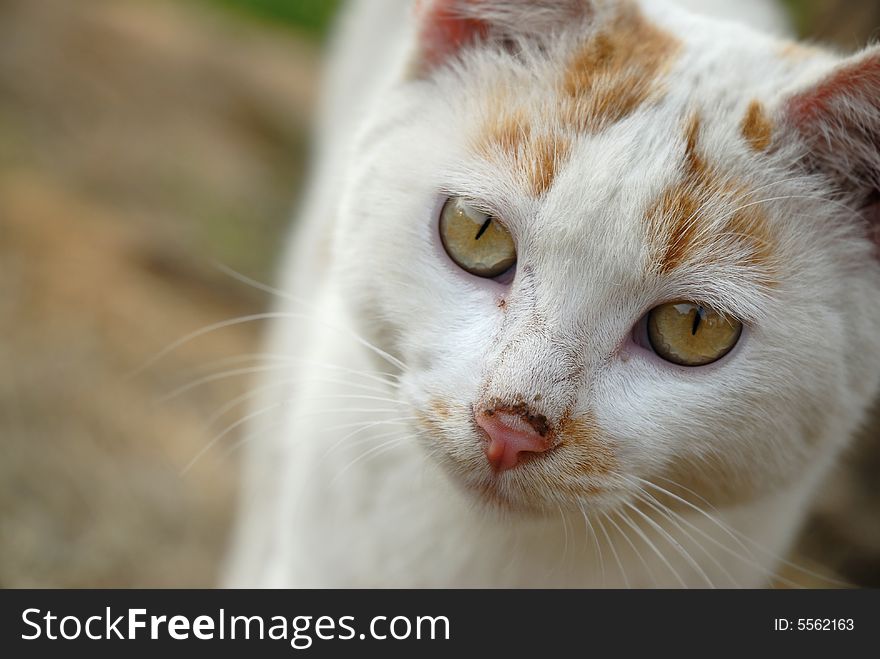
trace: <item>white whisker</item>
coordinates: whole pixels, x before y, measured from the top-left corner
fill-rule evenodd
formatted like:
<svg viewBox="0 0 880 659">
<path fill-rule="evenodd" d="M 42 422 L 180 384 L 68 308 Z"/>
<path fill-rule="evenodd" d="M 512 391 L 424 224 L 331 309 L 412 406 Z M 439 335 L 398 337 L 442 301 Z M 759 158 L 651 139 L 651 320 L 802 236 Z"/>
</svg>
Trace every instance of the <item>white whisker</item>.
<svg viewBox="0 0 880 659">
<path fill-rule="evenodd" d="M 656 545 L 638 525 L 634 522 L 625 514 L 621 510 L 621 516 L 643 541 L 657 556 L 671 573 L 682 588 L 688 588 L 687 584 Z"/>
<path fill-rule="evenodd" d="M 637 557 L 645 569 L 646 573 L 651 580 L 655 588 L 659 586 L 658 582 L 648 563 L 644 558 L 637 548 L 634 543 L 618 524 L 614 520 L 611 514 L 605 513 L 605 518 L 617 531 L 619 535 L 623 537 Z M 619 511 L 615 511 L 615 514 L 622 515 Z"/>
<path fill-rule="evenodd" d="M 607 582 L 606 578 L 604 560 L 602 554 L 601 546 L 593 525 L 589 518 L 589 516 L 582 504 L 578 504 L 585 523 L 585 531 L 587 535 L 591 536 L 596 549 L 596 555 L 599 561 L 602 583 L 604 588 Z"/>
<path fill-rule="evenodd" d="M 228 425 L 211 439 L 182 470 L 181 474 L 186 474 L 199 459 L 215 445 L 231 432 L 249 421 L 277 409 L 289 406 L 295 403 L 296 399 L 290 399 L 269 405 L 250 413 Z M 398 409 L 380 408 L 339 408 L 328 410 L 318 410 L 308 413 L 303 413 L 301 417 L 338 413 L 354 412 L 363 413 L 387 413 L 400 411 Z"/>
<path fill-rule="evenodd" d="M 669 533 L 659 524 L 648 515 L 630 502 L 626 502 L 626 506 L 640 516 L 666 540 L 671 546 L 677 550 L 680 554 L 706 582 L 711 589 L 716 587 L 703 569 L 685 548 L 682 544 Z"/>
<path fill-rule="evenodd" d="M 167 346 L 128 375 L 127 380 L 136 377 L 167 356 L 190 342 L 209 334 L 220 330 L 253 322 L 266 320 L 297 319 L 314 321 L 320 325 L 347 335 L 361 345 L 404 372 L 408 369 L 404 362 L 371 343 L 351 330 L 336 327 L 316 317 L 294 312 L 264 312 L 228 319 L 214 323 L 189 333 Z"/>
<path fill-rule="evenodd" d="M 409 436 L 408 434 L 402 434 L 390 440 L 383 442 L 372 448 L 366 451 L 350 462 L 341 470 L 337 473 L 331 481 L 331 485 L 335 484 L 337 480 L 341 477 L 357 464 L 368 457 L 377 455 L 393 448 L 399 445 L 406 440 Z"/>
<path fill-rule="evenodd" d="M 636 477 L 640 481 L 664 494 L 673 498 L 690 508 L 713 523 L 734 541 L 748 556 L 743 555 L 728 547 L 698 527 L 689 522 L 686 518 L 680 517 L 682 521 L 703 537 L 724 551 L 745 564 L 756 569 L 769 578 L 774 578 L 790 587 L 800 587 L 794 582 L 781 576 L 774 570 L 768 568 L 757 561 L 751 551 L 741 542 L 740 537 L 762 549 L 749 538 L 688 501 L 649 481 Z M 793 564 L 789 566 L 801 570 L 807 574 L 838 585 L 846 585 L 842 583 Z M 762 553 L 784 564 L 789 564 L 784 560 L 763 549 Z"/>
<path fill-rule="evenodd" d="M 631 588 L 628 576 L 612 540 L 603 523 L 602 522 L 601 518 L 597 518 L 596 521 L 606 540 L 608 546 L 618 566 L 622 578 L 627 589 Z M 606 513 L 603 513 L 602 517 L 606 517 Z M 603 585 L 604 583 L 604 569 L 603 571 Z"/>
<path fill-rule="evenodd" d="M 309 306 L 308 302 L 291 294 L 285 292 L 279 289 L 258 281 L 246 275 L 219 261 L 214 261 L 214 267 L 233 279 L 256 289 L 280 298 L 289 300 L 304 306 Z"/>
<path fill-rule="evenodd" d="M 678 520 L 679 518 L 686 522 L 682 516 L 661 503 L 658 499 L 639 486 L 639 499 L 647 504 L 664 516 L 685 536 L 698 548 L 699 548 L 720 572 L 737 588 L 742 587 L 724 566 L 715 558 L 714 554 L 706 549 L 704 545 L 696 540 L 693 535 L 686 530 Z"/>
</svg>

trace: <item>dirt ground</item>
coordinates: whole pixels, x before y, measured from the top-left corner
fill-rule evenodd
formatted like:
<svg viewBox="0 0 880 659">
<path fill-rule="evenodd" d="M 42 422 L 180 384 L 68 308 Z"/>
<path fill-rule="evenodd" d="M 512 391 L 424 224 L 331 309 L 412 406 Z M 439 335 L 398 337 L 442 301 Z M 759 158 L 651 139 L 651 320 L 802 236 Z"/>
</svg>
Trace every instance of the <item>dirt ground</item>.
<svg viewBox="0 0 880 659">
<path fill-rule="evenodd" d="M 262 281 L 271 279 L 275 255 L 302 172 L 320 60 L 316 43 L 293 31 L 245 21 L 196 2 L 149 0 L 0 0 L 0 587 L 213 586 L 232 513 L 236 483 L 234 432 L 186 474 L 180 473 L 218 431 L 244 413 L 237 407 L 206 428 L 213 412 L 248 388 L 248 378 L 234 377 L 206 383 L 168 401 L 162 398 L 182 384 L 245 362 L 234 361 L 259 350 L 259 322 L 209 334 L 180 348 L 134 378 L 130 373 L 179 337 L 215 322 L 265 309 L 267 299 L 215 268 L 215 260 Z M 862 483 L 875 483 L 880 464 L 859 456 L 880 454 L 870 434 L 852 460 L 865 475 L 844 469 L 826 508 L 806 533 L 799 555 L 823 568 L 839 570 L 856 583 L 872 583 L 880 564 L 880 505 Z M 820 33 L 845 45 L 863 42 L 880 17 L 872 0 L 831 10 L 813 1 L 799 15 Z M 841 505 L 862 515 L 851 523 L 839 513 Z"/>
<path fill-rule="evenodd" d="M 235 458 L 220 460 L 212 453 L 182 477 L 181 470 L 238 409 L 206 428 L 211 412 L 246 388 L 245 378 L 222 380 L 163 403 L 159 399 L 178 385 L 220 367 L 211 364 L 258 350 L 259 323 L 231 329 L 194 341 L 134 379 L 127 375 L 176 338 L 216 321 L 262 310 L 267 300 L 213 267 L 216 260 L 264 281 L 271 276 L 274 254 L 301 173 L 306 127 L 316 85 L 318 59 L 314 44 L 290 34 L 182 4 L 120 0 L 0 0 L 0 433 L 0 586 L 202 586 L 214 583 L 232 509 L 236 478 Z"/>
</svg>

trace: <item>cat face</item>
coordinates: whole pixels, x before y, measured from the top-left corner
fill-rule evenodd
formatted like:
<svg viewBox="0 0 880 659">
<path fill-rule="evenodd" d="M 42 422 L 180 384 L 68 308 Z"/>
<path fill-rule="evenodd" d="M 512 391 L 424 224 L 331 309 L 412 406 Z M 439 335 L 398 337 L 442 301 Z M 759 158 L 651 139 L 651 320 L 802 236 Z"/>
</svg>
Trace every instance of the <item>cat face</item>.
<svg viewBox="0 0 880 659">
<path fill-rule="evenodd" d="M 381 104 L 363 124 L 343 198 L 333 254 L 353 316 L 374 342 L 406 363 L 399 396 L 417 418 L 412 432 L 432 458 L 483 502 L 520 510 L 617 507 L 648 481 L 666 488 L 692 491 L 716 503 L 743 502 L 819 472 L 851 432 L 879 385 L 880 268 L 865 223 L 874 219 L 880 157 L 866 145 L 880 136 L 880 49 L 838 65 L 830 56 L 665 8 L 661 16 L 631 3 L 535 2 L 425 2 L 413 21 L 417 39 L 407 71 L 391 73 Z"/>
</svg>

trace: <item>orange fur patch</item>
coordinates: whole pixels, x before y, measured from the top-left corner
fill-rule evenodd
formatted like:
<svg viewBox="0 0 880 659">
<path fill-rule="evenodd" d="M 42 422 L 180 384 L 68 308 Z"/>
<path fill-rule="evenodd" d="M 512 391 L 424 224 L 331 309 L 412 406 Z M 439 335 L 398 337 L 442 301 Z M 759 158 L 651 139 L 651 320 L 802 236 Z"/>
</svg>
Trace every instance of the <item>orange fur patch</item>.
<svg viewBox="0 0 880 659">
<path fill-rule="evenodd" d="M 485 158 L 512 164 L 527 190 L 535 196 L 543 195 L 550 188 L 560 167 L 569 156 L 572 141 L 578 133 L 595 133 L 628 116 L 645 103 L 660 96 L 662 74 L 668 70 L 680 44 L 673 37 L 646 20 L 632 3 L 624 3 L 618 14 L 606 29 L 589 39 L 572 57 L 564 71 L 557 90 L 558 97 L 537 110 L 528 111 L 509 89 L 499 90 L 492 95 L 487 117 L 476 138 L 476 148 Z M 541 115 L 533 119 L 531 112 Z"/>
<path fill-rule="evenodd" d="M 653 261 L 657 271 L 663 274 L 669 273 L 696 257 L 711 259 L 721 257 L 723 253 L 716 248 L 725 240 L 739 247 L 746 246 L 748 256 L 741 265 L 749 266 L 759 273 L 764 284 L 772 285 L 773 241 L 763 209 L 750 197 L 747 188 L 728 177 L 724 177 L 714 167 L 710 166 L 699 150 L 700 118 L 695 114 L 688 122 L 685 131 L 686 146 L 681 180 L 664 190 L 657 201 L 649 207 L 647 214 L 649 238 L 653 253 Z M 716 204 L 715 213 L 720 205 L 727 216 L 714 230 L 707 231 L 707 221 L 700 215 L 710 201 Z M 731 211 L 722 208 L 728 205 L 732 207 Z"/>
<path fill-rule="evenodd" d="M 526 186 L 533 195 L 540 196 L 548 190 L 555 178 L 558 167 L 568 156 L 571 142 L 568 137 L 557 132 L 535 132 L 524 111 L 520 109 L 494 111 L 482 133 L 478 149 L 486 158 L 497 159 L 500 155 L 506 163 L 511 163 L 519 176 L 525 181 Z M 501 105 L 500 98 L 495 105 Z"/>
<path fill-rule="evenodd" d="M 443 399 L 432 399 L 430 403 L 430 407 L 435 416 L 442 419 L 446 419 L 452 414 L 448 404 Z"/>
<path fill-rule="evenodd" d="M 746 113 L 740 125 L 742 134 L 752 149 L 758 152 L 766 151 L 771 142 L 773 126 L 762 104 L 758 100 L 753 100 L 749 105 Z"/>
<path fill-rule="evenodd" d="M 434 434 L 442 434 L 445 429 L 445 425 L 452 415 L 452 410 L 447 402 L 438 398 L 434 398 L 429 401 L 427 410 L 423 411 L 420 410 L 416 411 L 417 420 L 423 428 Z"/>
<path fill-rule="evenodd" d="M 585 43 L 571 60 L 562 80 L 562 121 L 579 132 L 596 133 L 631 114 L 644 103 L 660 95 L 662 74 L 668 71 L 680 44 L 673 36 L 646 20 L 633 4 L 624 3 L 610 26 Z"/>
<path fill-rule="evenodd" d="M 601 438 L 600 429 L 594 414 L 589 412 L 576 418 L 565 418 L 560 424 L 557 432 L 563 439 L 563 443 L 569 446 L 571 459 L 574 475 L 588 474 L 593 475 L 608 474 L 616 469 L 617 463 L 614 453 L 609 443 Z"/>
</svg>

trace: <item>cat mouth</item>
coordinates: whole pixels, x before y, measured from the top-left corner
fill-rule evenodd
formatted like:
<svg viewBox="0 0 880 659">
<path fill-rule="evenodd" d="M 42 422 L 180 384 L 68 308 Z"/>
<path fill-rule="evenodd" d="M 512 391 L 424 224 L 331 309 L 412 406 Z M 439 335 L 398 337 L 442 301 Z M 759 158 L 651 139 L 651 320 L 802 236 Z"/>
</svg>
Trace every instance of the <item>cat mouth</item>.
<svg viewBox="0 0 880 659">
<path fill-rule="evenodd" d="M 541 496 L 530 495 L 524 488 L 518 488 L 505 487 L 501 481 L 505 478 L 494 475 L 477 480 L 465 479 L 462 484 L 470 496 L 476 498 L 478 502 L 486 508 L 506 513 L 511 513 L 531 515 L 539 515 L 544 507 L 540 505 Z"/>
<path fill-rule="evenodd" d="M 450 457 L 446 470 L 456 484 L 468 495 L 487 508 L 503 512 L 530 515 L 543 515 L 549 511 L 555 513 L 560 506 L 576 509 L 586 500 L 604 494 L 604 488 L 597 486 L 584 487 L 558 479 L 548 472 L 548 466 L 544 466 L 550 456 L 523 457 L 514 469 L 500 471 L 486 464 L 475 468 L 473 464 L 463 465 Z M 562 447 L 554 447 L 553 452 L 559 451 Z"/>
</svg>

